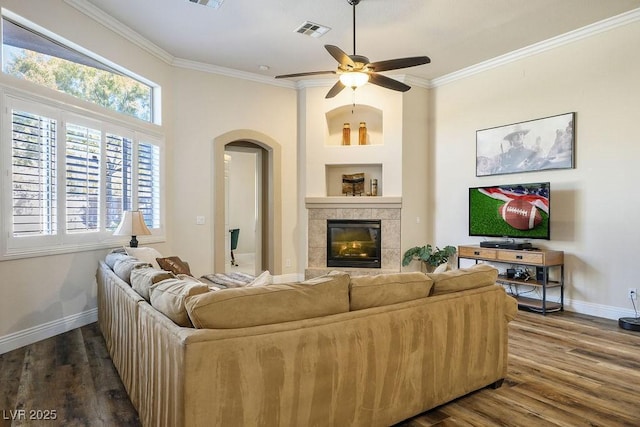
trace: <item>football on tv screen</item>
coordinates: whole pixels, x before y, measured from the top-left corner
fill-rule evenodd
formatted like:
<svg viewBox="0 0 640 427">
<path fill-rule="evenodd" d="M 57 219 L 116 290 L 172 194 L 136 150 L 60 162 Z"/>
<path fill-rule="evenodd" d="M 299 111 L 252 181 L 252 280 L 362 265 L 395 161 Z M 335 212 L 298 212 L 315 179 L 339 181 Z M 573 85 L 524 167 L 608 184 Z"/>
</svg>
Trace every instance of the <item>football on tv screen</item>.
<svg viewBox="0 0 640 427">
<path fill-rule="evenodd" d="M 529 239 L 550 239 L 550 211 L 549 207 L 550 195 L 549 183 L 535 183 L 469 188 L 469 236 L 502 237 Z"/>
</svg>

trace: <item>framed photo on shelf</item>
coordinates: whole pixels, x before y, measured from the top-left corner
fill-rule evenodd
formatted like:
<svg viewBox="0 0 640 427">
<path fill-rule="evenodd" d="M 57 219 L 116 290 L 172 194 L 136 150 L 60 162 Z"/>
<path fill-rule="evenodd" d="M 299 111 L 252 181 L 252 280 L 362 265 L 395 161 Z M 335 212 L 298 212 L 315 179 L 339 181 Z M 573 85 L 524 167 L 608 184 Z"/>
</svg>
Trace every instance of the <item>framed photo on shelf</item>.
<svg viewBox="0 0 640 427">
<path fill-rule="evenodd" d="M 501 126 L 476 131 L 476 176 L 485 176 L 554 169 L 574 168 L 575 128 L 575 112 Z"/>
</svg>

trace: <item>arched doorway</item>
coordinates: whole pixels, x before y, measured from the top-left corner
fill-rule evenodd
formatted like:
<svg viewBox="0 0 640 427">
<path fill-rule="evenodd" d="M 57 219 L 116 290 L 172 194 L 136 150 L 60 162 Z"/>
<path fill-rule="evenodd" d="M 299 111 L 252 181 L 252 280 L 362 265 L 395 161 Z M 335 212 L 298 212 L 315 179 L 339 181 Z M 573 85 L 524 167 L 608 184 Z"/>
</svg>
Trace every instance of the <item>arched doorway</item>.
<svg viewBox="0 0 640 427">
<path fill-rule="evenodd" d="M 225 223 L 227 211 L 225 189 L 225 150 L 228 146 L 239 147 L 254 147 L 262 150 L 261 185 L 262 196 L 261 211 L 261 245 L 260 252 L 262 269 L 268 270 L 274 275 L 281 274 L 281 192 L 281 167 L 280 162 L 281 156 L 280 145 L 273 139 L 259 132 L 248 130 L 235 130 L 222 135 L 214 139 L 213 160 L 213 172 L 214 204 L 213 209 L 214 227 L 213 232 L 214 272 L 225 272 L 227 261 L 227 252 L 225 243 L 228 239 L 229 231 Z"/>
</svg>

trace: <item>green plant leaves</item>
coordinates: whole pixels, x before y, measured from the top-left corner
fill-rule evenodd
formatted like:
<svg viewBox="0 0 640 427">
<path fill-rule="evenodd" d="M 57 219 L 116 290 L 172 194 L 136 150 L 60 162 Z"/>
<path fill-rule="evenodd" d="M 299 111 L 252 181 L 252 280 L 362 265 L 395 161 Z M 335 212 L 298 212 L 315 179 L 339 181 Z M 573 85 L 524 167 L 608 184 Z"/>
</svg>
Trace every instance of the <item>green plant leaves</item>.
<svg viewBox="0 0 640 427">
<path fill-rule="evenodd" d="M 435 267 L 441 264 L 448 262 L 449 258 L 456 253 L 456 248 L 450 245 L 446 246 L 442 249 L 436 246 L 435 249 L 429 244 L 421 247 L 416 246 L 407 250 L 404 254 L 402 262 L 402 266 L 406 266 L 414 259 L 418 259 L 430 265 Z"/>
</svg>

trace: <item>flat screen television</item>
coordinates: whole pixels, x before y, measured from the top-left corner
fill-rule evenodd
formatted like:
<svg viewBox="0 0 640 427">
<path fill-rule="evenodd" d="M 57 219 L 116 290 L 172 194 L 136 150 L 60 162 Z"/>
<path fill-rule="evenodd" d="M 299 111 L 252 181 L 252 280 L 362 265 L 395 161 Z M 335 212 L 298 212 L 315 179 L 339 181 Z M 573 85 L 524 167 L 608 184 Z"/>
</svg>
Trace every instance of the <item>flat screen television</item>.
<svg viewBox="0 0 640 427">
<path fill-rule="evenodd" d="M 550 239 L 550 185 L 548 181 L 543 183 L 532 183 L 469 188 L 469 236 L 499 237 L 523 239 Z"/>
</svg>

